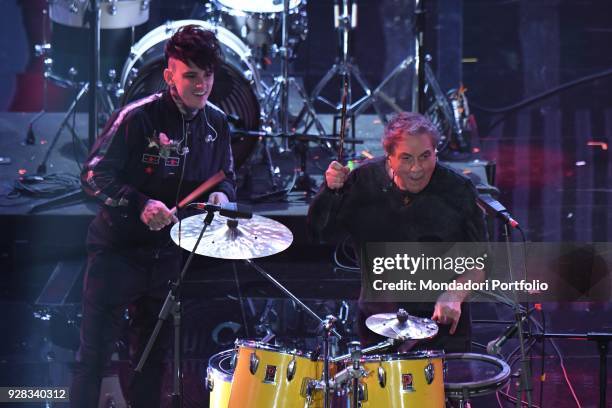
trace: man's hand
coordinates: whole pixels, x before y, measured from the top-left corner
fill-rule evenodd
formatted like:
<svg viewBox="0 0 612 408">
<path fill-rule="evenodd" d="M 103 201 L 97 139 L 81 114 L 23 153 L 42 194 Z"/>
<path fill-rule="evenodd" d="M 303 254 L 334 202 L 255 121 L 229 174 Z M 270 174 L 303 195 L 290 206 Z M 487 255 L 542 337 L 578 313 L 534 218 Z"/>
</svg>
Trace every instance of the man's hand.
<svg viewBox="0 0 612 408">
<path fill-rule="evenodd" d="M 325 173 L 325 178 L 327 187 L 333 190 L 342 188 L 347 179 L 350 172 L 349 168 L 340 164 L 340 163 L 336 161 L 332 161 L 329 166 Z"/>
<path fill-rule="evenodd" d="M 141 221 L 148 226 L 151 231 L 158 231 L 169 225 L 178 221 L 177 217 L 173 214 L 170 211 L 162 201 L 152 200 L 148 200 L 140 216 Z"/>
<path fill-rule="evenodd" d="M 446 293 L 443 293 L 438 299 L 435 305 L 433 314 L 431 319 L 441 324 L 447 325 L 451 325 L 449 332 L 452 336 L 455 332 L 461 315 L 461 301 L 454 299 Z"/>
<path fill-rule="evenodd" d="M 210 204 L 217 205 L 221 206 L 222 205 L 229 203 L 229 199 L 225 193 L 221 192 L 214 192 L 212 193 L 211 193 L 208 200 Z"/>
</svg>

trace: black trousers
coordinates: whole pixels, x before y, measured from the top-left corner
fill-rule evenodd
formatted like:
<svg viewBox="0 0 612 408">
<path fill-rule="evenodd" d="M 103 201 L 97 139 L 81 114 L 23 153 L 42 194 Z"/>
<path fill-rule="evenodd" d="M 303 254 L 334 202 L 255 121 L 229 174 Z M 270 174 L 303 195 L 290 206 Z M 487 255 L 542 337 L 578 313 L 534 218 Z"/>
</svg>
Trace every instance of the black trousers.
<svg viewBox="0 0 612 408">
<path fill-rule="evenodd" d="M 74 369 L 70 397 L 72 407 L 85 408 L 94 408 L 98 406 L 101 382 L 105 370 L 108 365 L 125 319 L 125 308 L 130 306 L 130 320 L 129 324 L 132 368 L 135 368 L 157 321 L 160 309 L 168 292 L 168 281 L 176 278 L 181 266 L 181 255 L 177 247 L 169 247 L 160 250 L 144 249 L 135 249 L 127 251 L 118 251 L 99 246 L 89 246 L 88 251 L 88 261 L 83 290 L 83 314 L 80 345 Z M 166 321 L 141 374 L 131 376 L 127 398 L 132 408 L 154 408 L 160 406 L 160 392 L 162 385 L 163 364 L 169 345 L 171 321 Z"/>
</svg>

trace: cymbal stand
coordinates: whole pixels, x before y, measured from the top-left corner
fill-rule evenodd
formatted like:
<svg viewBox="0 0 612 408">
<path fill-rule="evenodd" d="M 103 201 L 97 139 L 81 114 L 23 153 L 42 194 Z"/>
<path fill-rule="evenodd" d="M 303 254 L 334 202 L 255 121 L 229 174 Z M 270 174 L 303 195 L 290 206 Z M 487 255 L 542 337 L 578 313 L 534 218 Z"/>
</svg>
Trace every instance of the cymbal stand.
<svg viewBox="0 0 612 408">
<path fill-rule="evenodd" d="M 70 129 L 74 142 L 82 143 L 78 138 L 74 127 L 69 124 L 69 120 L 71 116 L 76 114 L 76 109 L 79 102 L 86 94 L 89 94 L 89 126 L 88 139 L 89 147 L 93 146 L 97 135 L 98 119 L 98 98 L 108 113 L 114 111 L 114 105 L 108 92 L 99 80 L 100 29 L 100 9 L 99 0 L 90 0 L 89 18 L 90 26 L 90 34 L 92 41 L 91 57 L 90 61 L 91 67 L 89 82 L 79 83 L 57 77 L 50 72 L 52 61 L 44 64 L 49 67 L 49 71 L 45 72 L 45 79 L 50 79 L 62 86 L 69 88 L 73 87 L 78 89 L 77 93 L 62 121 L 42 161 L 37 168 L 37 174 L 46 174 L 47 170 L 47 162 L 61 134 L 66 126 Z M 115 72 L 110 72 L 109 79 L 114 80 Z"/>
<path fill-rule="evenodd" d="M 388 95 L 383 90 L 389 83 L 411 67 L 412 99 L 411 111 L 427 114 L 437 109 L 437 114 L 441 116 L 436 122 L 444 121 L 455 138 L 461 150 L 466 150 L 468 146 L 460 120 L 461 115 L 457 110 L 460 106 L 455 109 L 449 102 L 441 88 L 430 65 L 431 56 L 426 53 L 425 45 L 426 23 L 426 13 L 425 0 L 415 0 L 414 40 L 415 52 L 399 63 L 376 88 L 354 104 L 354 117 L 358 116 L 371 106 L 374 108 L 382 123 L 388 123 L 388 117 L 381 111 L 379 103 L 383 102 L 395 112 L 405 111 Z M 431 95 L 433 103 L 428 106 L 427 99 L 427 94 Z M 442 150 L 446 144 L 438 149 Z M 440 127 L 439 122 L 434 124 Z"/>
<path fill-rule="evenodd" d="M 49 71 L 52 59 L 48 57 L 51 51 L 51 45 L 48 41 L 47 37 L 48 17 L 49 13 L 47 7 L 41 12 L 43 13 L 42 26 L 42 43 L 34 45 L 34 55 L 37 57 L 42 57 L 45 70 L 43 76 L 42 108 L 29 123 L 26 137 L 24 143 L 28 145 L 34 145 L 36 140 L 33 128 L 34 123 L 38 121 L 47 111 L 48 106 L 48 91 L 47 72 Z"/>
<path fill-rule="evenodd" d="M 144 365 L 158 336 L 163 324 L 171 313 L 174 324 L 174 342 L 173 365 L 174 372 L 173 379 L 172 408 L 181 408 L 183 403 L 182 386 L 182 381 L 183 377 L 182 370 L 181 324 L 181 312 L 180 291 L 181 285 L 187 270 L 191 263 L 202 238 L 206 230 L 210 225 L 214 217 L 214 211 L 208 211 L 203 223 L 201 231 L 188 258 L 185 263 L 180 273 L 177 281 L 170 284 L 170 289 L 159 314 L 158 320 L 134 371 L 141 374 Z"/>
<path fill-rule="evenodd" d="M 338 56 L 336 61 L 314 88 L 311 94 L 310 99 L 312 104 L 319 101 L 335 110 L 334 121 L 334 134 L 336 129 L 336 121 L 340 118 L 340 114 L 342 102 L 333 103 L 320 95 L 331 80 L 336 76 L 347 77 L 348 86 L 347 101 L 347 111 L 346 115 L 351 125 L 351 137 L 355 138 L 354 110 L 368 98 L 371 93 L 371 89 L 362 75 L 359 69 L 350 56 L 351 31 L 357 27 L 357 4 L 356 0 L 342 0 L 342 4 L 337 0 L 334 3 L 334 25 L 338 34 Z M 364 96 L 354 102 L 352 100 L 352 78 L 354 78 L 362 89 Z M 354 153 L 356 145 L 352 144 L 352 152 Z M 342 9 L 342 14 L 340 14 L 340 6 Z M 341 95 L 343 90 L 341 86 Z"/>
<path fill-rule="evenodd" d="M 289 0 L 283 0 L 284 7 L 282 17 L 282 44 L 279 50 L 281 58 L 281 75 L 274 78 L 274 85 L 268 89 L 265 93 L 262 104 L 264 108 L 264 123 L 273 124 L 273 131 L 286 134 L 294 131 L 305 117 L 310 119 L 303 125 L 307 129 L 314 125 L 318 133 L 323 136 L 326 133 L 307 94 L 301 85 L 297 82 L 295 78 L 289 76 L 289 61 L 292 55 L 292 50 L 289 46 L 289 23 L 288 19 L 289 11 Z M 292 86 L 298 93 L 301 99 L 302 105 L 302 109 L 296 120 L 290 126 L 289 99 L 289 90 Z M 287 141 L 285 140 L 285 148 L 287 148 Z"/>
</svg>

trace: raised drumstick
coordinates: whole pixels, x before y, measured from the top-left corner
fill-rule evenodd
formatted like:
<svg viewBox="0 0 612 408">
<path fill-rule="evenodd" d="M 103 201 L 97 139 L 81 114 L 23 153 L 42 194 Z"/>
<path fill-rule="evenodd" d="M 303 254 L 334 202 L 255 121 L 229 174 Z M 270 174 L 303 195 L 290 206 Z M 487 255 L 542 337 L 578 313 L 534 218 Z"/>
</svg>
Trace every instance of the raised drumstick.
<svg viewBox="0 0 612 408">
<path fill-rule="evenodd" d="M 175 214 L 177 210 L 183 208 L 192 202 L 197 198 L 206 192 L 211 189 L 224 180 L 226 176 L 222 170 L 221 170 L 215 174 L 204 182 L 192 192 L 182 200 L 179 202 L 178 207 L 175 207 L 170 210 L 172 214 Z"/>
</svg>

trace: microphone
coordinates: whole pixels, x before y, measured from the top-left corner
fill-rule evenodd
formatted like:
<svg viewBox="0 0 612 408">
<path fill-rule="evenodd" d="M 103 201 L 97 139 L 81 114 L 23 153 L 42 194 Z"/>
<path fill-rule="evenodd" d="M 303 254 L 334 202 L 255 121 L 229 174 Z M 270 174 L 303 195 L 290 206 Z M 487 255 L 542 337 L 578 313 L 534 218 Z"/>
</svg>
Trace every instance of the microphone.
<svg viewBox="0 0 612 408">
<path fill-rule="evenodd" d="M 503 346 L 509 339 L 513 337 L 518 330 L 518 324 L 522 324 L 526 317 L 527 316 L 523 316 L 520 323 L 516 323 L 507 327 L 503 334 L 488 343 L 486 349 L 487 353 L 491 355 L 498 355 L 500 351 Z"/>
<path fill-rule="evenodd" d="M 252 218 L 253 214 L 251 207 L 233 202 L 221 205 L 217 205 L 208 203 L 199 203 L 197 202 L 190 205 L 200 210 L 211 211 L 215 212 L 216 210 L 221 215 L 231 218 L 248 219 Z"/>
<path fill-rule="evenodd" d="M 477 197 L 477 203 L 485 210 L 487 214 L 498 217 L 506 224 L 512 228 L 518 228 L 519 224 L 510 214 L 508 210 L 498 201 L 493 198 L 490 194 L 479 194 Z"/>
</svg>

